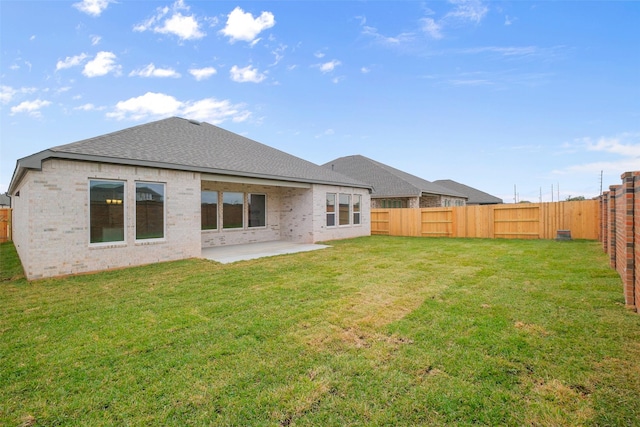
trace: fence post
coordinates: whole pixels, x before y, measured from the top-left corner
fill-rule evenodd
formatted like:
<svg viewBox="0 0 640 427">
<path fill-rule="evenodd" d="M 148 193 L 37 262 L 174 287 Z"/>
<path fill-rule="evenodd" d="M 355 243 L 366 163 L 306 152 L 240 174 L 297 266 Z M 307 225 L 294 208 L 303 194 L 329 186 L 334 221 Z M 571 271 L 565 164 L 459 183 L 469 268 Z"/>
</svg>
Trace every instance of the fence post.
<svg viewBox="0 0 640 427">
<path fill-rule="evenodd" d="M 621 253 L 618 259 L 620 264 L 618 270 L 622 278 L 625 290 L 625 303 L 629 308 L 636 309 L 637 305 L 636 299 L 635 280 L 635 253 L 634 230 L 634 197 L 635 193 L 633 172 L 627 172 L 621 175 L 622 183 L 620 194 L 622 198 L 621 203 L 622 212 L 619 212 L 621 221 L 617 226 L 622 228 L 619 230 L 622 241 L 620 247 Z"/>
</svg>

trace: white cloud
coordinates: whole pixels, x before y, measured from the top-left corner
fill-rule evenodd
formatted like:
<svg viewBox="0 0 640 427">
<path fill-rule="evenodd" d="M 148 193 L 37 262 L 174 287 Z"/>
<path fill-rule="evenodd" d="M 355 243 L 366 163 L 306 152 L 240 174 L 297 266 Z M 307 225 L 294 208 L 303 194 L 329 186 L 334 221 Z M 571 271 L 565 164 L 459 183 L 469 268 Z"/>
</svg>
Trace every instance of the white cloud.
<svg viewBox="0 0 640 427">
<path fill-rule="evenodd" d="M 72 67 L 81 65 L 85 60 L 89 56 L 83 52 L 82 54 L 65 58 L 64 60 L 59 60 L 56 65 L 56 71 L 63 69 L 71 68 Z"/>
<path fill-rule="evenodd" d="M 100 36 L 95 35 L 91 36 L 91 42 L 92 46 L 95 46 L 99 44 L 102 38 L 101 36 Z"/>
<path fill-rule="evenodd" d="M 182 114 L 186 117 L 215 124 L 218 124 L 230 119 L 235 122 L 241 122 L 247 120 L 251 113 L 243 108 L 242 104 L 233 105 L 227 100 L 217 100 L 213 98 L 207 98 L 199 101 L 186 103 Z"/>
<path fill-rule="evenodd" d="M 369 26 L 363 25 L 362 34 L 368 36 L 373 37 L 375 41 L 383 45 L 394 46 L 406 43 L 414 40 L 415 36 L 412 32 L 407 32 L 401 33 L 396 36 L 385 36 L 379 33 L 378 32 L 377 28 Z"/>
<path fill-rule="evenodd" d="M 449 12 L 445 15 L 445 19 L 452 19 L 466 21 L 470 21 L 478 23 L 484 18 L 488 11 L 488 7 L 483 4 L 481 0 L 449 0 L 450 3 L 456 6 L 453 10 Z"/>
<path fill-rule="evenodd" d="M 181 74 L 170 68 L 156 68 L 154 64 L 152 63 L 141 69 L 135 70 L 130 73 L 129 76 L 150 77 L 156 77 L 165 78 L 169 77 L 173 78 L 177 78 L 181 77 Z"/>
<path fill-rule="evenodd" d="M 640 133 L 624 133 L 619 135 L 611 137 L 602 137 L 594 141 L 592 138 L 585 138 L 577 140 L 575 144 L 566 145 L 570 150 L 570 154 L 574 157 L 585 154 L 585 152 L 595 152 L 607 154 L 619 158 L 608 160 L 603 160 L 592 162 L 587 162 L 569 166 L 563 169 L 552 171 L 557 174 L 578 173 L 596 174 L 602 171 L 607 174 L 619 175 L 627 171 L 633 171 L 638 170 L 640 163 Z"/>
<path fill-rule="evenodd" d="M 108 117 L 117 119 L 142 120 L 150 117 L 159 118 L 174 116 L 182 116 L 215 124 L 219 124 L 228 120 L 240 122 L 249 118 L 251 114 L 242 104 L 233 104 L 227 100 L 218 100 L 214 98 L 206 98 L 194 101 L 181 101 L 167 94 L 149 92 L 141 96 L 118 102 L 113 112 L 107 113 Z"/>
<path fill-rule="evenodd" d="M 257 68 L 253 68 L 249 66 L 242 68 L 234 65 L 230 71 L 231 78 L 233 81 L 242 83 L 245 82 L 259 83 L 266 79 L 266 73 L 260 73 Z"/>
<path fill-rule="evenodd" d="M 333 60 L 322 64 L 318 64 L 317 66 L 320 70 L 322 73 L 326 73 L 334 71 L 337 66 L 341 65 L 341 61 L 337 60 Z"/>
<path fill-rule="evenodd" d="M 367 74 L 372 70 L 368 67 L 361 67 L 361 73 L 366 74 Z"/>
<path fill-rule="evenodd" d="M 178 37 L 182 40 L 191 40 L 203 38 L 206 34 L 201 31 L 199 22 L 195 15 L 184 16 L 179 10 L 184 10 L 188 11 L 189 7 L 185 5 L 183 0 L 178 0 L 173 5 L 171 10 L 167 7 L 157 9 L 156 14 L 144 22 L 134 26 L 134 31 L 142 32 L 147 31 L 151 31 L 162 34 L 172 34 Z"/>
<path fill-rule="evenodd" d="M 595 142 L 590 139 L 583 139 L 584 142 L 588 151 L 595 151 L 615 154 L 627 157 L 640 158 L 640 134 L 625 133 L 615 137 L 602 137 Z M 635 140 L 635 142 L 627 141 L 629 140 Z"/>
<path fill-rule="evenodd" d="M 212 67 L 204 67 L 206 68 L 194 69 L 190 69 L 189 72 L 197 81 L 200 81 L 208 78 L 217 73 L 216 69 Z"/>
<path fill-rule="evenodd" d="M 5 85 L 1 85 L 0 88 L 0 102 L 5 104 L 11 101 L 16 95 L 21 94 L 30 94 L 35 93 L 38 89 L 31 87 L 24 87 L 17 89 Z"/>
<path fill-rule="evenodd" d="M 86 76 L 91 78 L 92 77 L 103 76 L 113 71 L 117 76 L 120 72 L 120 66 L 115 63 L 116 56 L 113 52 L 102 51 L 97 54 L 95 58 L 87 63 L 84 68 L 82 73 Z"/>
<path fill-rule="evenodd" d="M 97 17 L 101 15 L 103 11 L 107 9 L 108 5 L 114 1 L 112 0 L 85 0 L 73 4 L 74 7 L 80 11 L 89 15 Z"/>
<path fill-rule="evenodd" d="M 1 87 L 0 85 L 0 101 L 4 104 L 10 102 L 13 98 L 17 92 L 15 89 L 9 86 L 2 85 Z"/>
<path fill-rule="evenodd" d="M 260 16 L 254 18 L 252 14 L 248 12 L 245 13 L 240 7 L 236 7 L 233 11 L 229 13 L 225 28 L 220 31 L 223 35 L 229 37 L 231 42 L 239 40 L 250 42 L 257 42 L 256 38 L 259 33 L 274 26 L 275 22 L 274 15 L 270 12 L 262 12 Z"/>
<path fill-rule="evenodd" d="M 33 101 L 25 101 L 16 106 L 11 108 L 11 115 L 18 113 L 26 113 L 31 116 L 36 117 L 40 117 L 41 115 L 40 110 L 45 107 L 49 106 L 52 102 L 38 99 Z"/>
<path fill-rule="evenodd" d="M 443 36 L 441 31 L 442 29 L 442 25 L 438 23 L 431 18 L 425 17 L 420 20 L 422 26 L 422 30 L 426 33 L 431 37 L 435 39 L 441 39 Z"/>
<path fill-rule="evenodd" d="M 93 111 L 102 109 L 104 108 L 99 108 L 95 106 L 95 105 L 91 103 L 89 103 L 73 108 L 76 110 L 89 111 Z"/>
</svg>

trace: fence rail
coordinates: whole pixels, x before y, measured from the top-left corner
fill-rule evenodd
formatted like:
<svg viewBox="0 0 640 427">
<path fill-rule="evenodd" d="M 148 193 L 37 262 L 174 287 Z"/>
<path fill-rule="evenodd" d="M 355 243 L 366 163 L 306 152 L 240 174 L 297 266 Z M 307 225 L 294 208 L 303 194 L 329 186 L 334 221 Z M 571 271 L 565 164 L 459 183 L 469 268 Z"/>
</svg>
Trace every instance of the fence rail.
<svg viewBox="0 0 640 427">
<path fill-rule="evenodd" d="M 533 204 L 513 204 L 436 208 L 371 209 L 371 233 L 376 234 L 396 236 L 498 238 L 556 239 L 558 230 L 569 230 L 572 238 L 597 240 L 599 237 L 600 209 L 598 200 L 589 200 L 585 201 L 545 203 Z"/>
<path fill-rule="evenodd" d="M 12 241 L 12 228 L 11 224 L 12 218 L 12 210 L 9 208 L 0 208 L 0 244 L 8 241 Z"/>
</svg>

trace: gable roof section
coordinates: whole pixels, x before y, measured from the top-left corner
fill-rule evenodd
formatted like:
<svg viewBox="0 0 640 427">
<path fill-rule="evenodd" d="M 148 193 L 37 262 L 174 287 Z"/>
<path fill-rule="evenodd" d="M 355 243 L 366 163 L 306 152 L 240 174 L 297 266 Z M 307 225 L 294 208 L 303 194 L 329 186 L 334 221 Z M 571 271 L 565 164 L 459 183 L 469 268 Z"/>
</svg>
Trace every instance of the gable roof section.
<svg viewBox="0 0 640 427">
<path fill-rule="evenodd" d="M 350 186 L 369 189 L 370 186 L 350 177 L 342 175 L 300 158 L 207 123 L 172 117 L 68 144 L 55 147 L 18 160 L 10 189 L 16 184 L 26 169 L 40 169 L 43 160 L 55 158 L 151 167 L 178 170 L 295 182 Z"/>
<path fill-rule="evenodd" d="M 467 204 L 502 204 L 504 200 L 479 190 L 457 182 L 449 179 L 445 180 L 440 180 L 434 181 L 435 184 L 451 189 L 468 196 Z"/>
<path fill-rule="evenodd" d="M 361 155 L 353 155 L 339 158 L 322 165 L 327 168 L 366 183 L 373 187 L 372 197 L 421 197 L 424 193 L 429 194 L 466 198 L 465 195 L 444 187 L 439 186 L 431 182 L 376 161 Z"/>
</svg>

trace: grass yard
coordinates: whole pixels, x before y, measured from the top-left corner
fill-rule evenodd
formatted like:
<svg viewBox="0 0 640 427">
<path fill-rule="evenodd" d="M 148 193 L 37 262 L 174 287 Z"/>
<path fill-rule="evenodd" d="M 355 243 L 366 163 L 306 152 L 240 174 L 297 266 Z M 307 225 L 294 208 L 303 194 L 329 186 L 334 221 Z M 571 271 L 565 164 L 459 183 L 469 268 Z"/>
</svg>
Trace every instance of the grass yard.
<svg viewBox="0 0 640 427">
<path fill-rule="evenodd" d="M 597 242 L 581 241 L 430 239 L 374 236 L 334 242 L 330 249 L 223 265 L 205 260 L 188 260 L 70 278 L 25 282 L 12 244 L 1 244 L 0 305 L 0 426 L 202 425 L 257 426 L 508 425 L 513 426 L 640 425 L 640 316 L 624 308 L 621 282 Z"/>
</svg>

